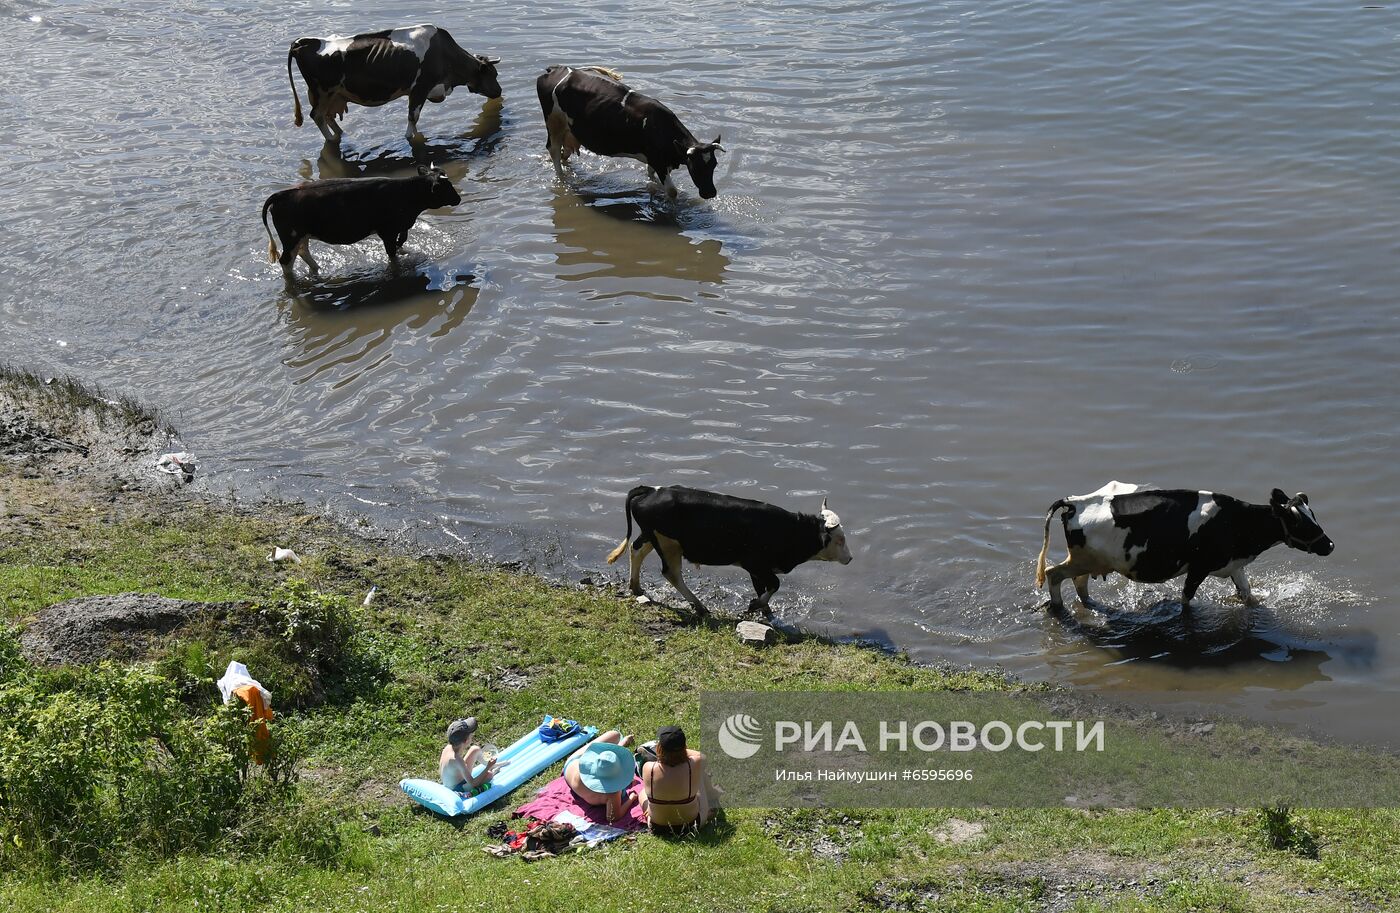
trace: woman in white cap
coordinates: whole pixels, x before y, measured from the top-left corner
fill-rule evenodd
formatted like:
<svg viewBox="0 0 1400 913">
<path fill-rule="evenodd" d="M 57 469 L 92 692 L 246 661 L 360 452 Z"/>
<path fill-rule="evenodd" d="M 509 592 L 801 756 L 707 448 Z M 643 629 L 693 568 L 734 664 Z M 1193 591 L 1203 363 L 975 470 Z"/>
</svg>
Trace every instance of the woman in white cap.
<svg viewBox="0 0 1400 913">
<path fill-rule="evenodd" d="M 497 768 L 496 759 L 492 758 L 479 775 L 471 773 L 481 761 L 481 748 L 472 743 L 477 726 L 476 717 L 454 720 L 447 728 L 447 743 L 440 755 L 440 779 L 445 786 L 459 792 L 470 794 L 490 782 Z"/>
<path fill-rule="evenodd" d="M 629 789 L 635 777 L 635 760 L 629 746 L 633 740 L 631 736 L 623 737 L 617 730 L 609 730 L 570 757 L 564 767 L 564 778 L 576 797 L 585 804 L 605 807 L 606 819 L 610 823 L 623 819 L 636 802 L 636 797 Z"/>
</svg>

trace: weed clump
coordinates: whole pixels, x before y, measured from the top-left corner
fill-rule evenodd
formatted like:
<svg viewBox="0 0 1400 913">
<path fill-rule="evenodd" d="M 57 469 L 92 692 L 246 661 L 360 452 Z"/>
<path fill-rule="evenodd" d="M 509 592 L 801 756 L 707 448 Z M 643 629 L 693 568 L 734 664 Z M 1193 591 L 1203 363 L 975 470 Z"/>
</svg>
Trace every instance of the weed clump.
<svg viewBox="0 0 1400 913">
<path fill-rule="evenodd" d="M 350 603 L 345 597 L 320 591 L 295 578 L 282 585 L 271 598 L 250 607 L 252 626 L 264 635 L 251 642 L 243 660 L 249 667 L 264 670 L 265 680 L 274 691 L 278 705 L 302 710 L 325 703 L 338 703 L 370 690 L 387 675 L 383 664 L 365 648 L 352 615 Z"/>
<path fill-rule="evenodd" d="M 1301 820 L 1296 817 L 1288 805 L 1280 803 L 1260 810 L 1259 823 L 1263 833 L 1266 845 L 1275 850 L 1291 852 L 1304 858 L 1317 859 L 1319 855 L 1319 845 L 1316 838 Z"/>
<path fill-rule="evenodd" d="M 304 710 L 328 703 L 342 703 L 373 690 L 388 677 L 385 665 L 355 621 L 349 599 L 317 590 L 304 580 L 294 579 L 284 583 L 259 602 L 228 606 L 223 614 L 210 616 L 181 629 L 176 638 L 169 639 L 154 656 L 157 670 L 175 684 L 184 703 L 195 708 L 216 702 L 220 696 L 213 683 L 232 659 L 244 663 L 273 694 L 274 709 Z"/>
</svg>

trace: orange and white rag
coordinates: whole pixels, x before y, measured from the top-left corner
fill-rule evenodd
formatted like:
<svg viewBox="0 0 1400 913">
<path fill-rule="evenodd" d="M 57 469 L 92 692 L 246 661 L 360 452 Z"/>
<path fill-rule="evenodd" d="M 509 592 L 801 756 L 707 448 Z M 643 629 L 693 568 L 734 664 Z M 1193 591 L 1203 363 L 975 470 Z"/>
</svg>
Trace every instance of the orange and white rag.
<svg viewBox="0 0 1400 913">
<path fill-rule="evenodd" d="M 270 693 L 256 680 L 252 678 L 244 664 L 232 660 L 227 668 L 225 674 L 217 683 L 226 704 L 237 698 L 250 708 L 252 717 L 257 723 L 252 740 L 251 754 L 254 761 L 261 766 L 266 763 L 271 750 L 271 735 L 267 722 L 273 719 Z"/>
</svg>

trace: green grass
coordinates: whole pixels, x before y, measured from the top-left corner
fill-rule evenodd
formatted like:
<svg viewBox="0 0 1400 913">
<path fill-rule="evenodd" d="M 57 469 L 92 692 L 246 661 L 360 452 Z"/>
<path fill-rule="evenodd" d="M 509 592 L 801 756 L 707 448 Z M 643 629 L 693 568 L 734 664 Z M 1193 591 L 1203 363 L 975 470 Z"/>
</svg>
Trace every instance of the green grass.
<svg viewBox="0 0 1400 913">
<path fill-rule="evenodd" d="M 171 498 L 144 506 L 15 476 L 0 468 L 0 499 L 27 519 L 0 531 L 0 616 L 16 624 L 54 602 L 80 595 L 138 591 L 209 601 L 263 602 L 297 577 L 354 605 L 358 648 L 388 670 L 377 685 L 281 720 L 310 743 L 301 789 L 307 801 L 323 805 L 346 839 L 331 863 L 308 863 L 293 851 L 217 852 L 169 860 L 138 860 L 107 874 L 56 879 L 0 872 L 0 910 L 26 911 L 403 911 L 666 908 L 749 911 L 895 909 L 955 911 L 1033 910 L 1256 911 L 1392 909 L 1400 904 L 1400 811 L 1295 811 L 1320 848 L 1318 860 L 1268 848 L 1258 811 L 891 810 L 838 812 L 733 810 L 698 840 L 675 842 L 647 838 L 536 864 L 484 855 L 486 826 L 506 818 L 509 805 L 452 825 L 415 810 L 395 787 L 402 775 L 432 776 L 446 721 L 469 713 L 481 718 L 483 738 L 504 745 L 550 711 L 645 735 L 664 722 L 696 726 L 699 692 L 708 689 L 1007 689 L 996 673 L 921 668 L 869 649 L 804 640 L 759 651 L 741 645 L 727 626 L 669 628 L 674 615 L 600 590 L 564 587 L 463 562 L 392 555 L 291 510 L 244 514 Z M 964 844 L 942 843 L 936 833 L 951 815 L 985 826 L 981 837 Z M 293 547 L 306 559 L 299 567 L 264 560 L 273 544 Z M 215 666 L 236 652 L 228 643 L 209 647 Z M 369 608 L 359 604 L 371 585 L 379 592 Z M 524 677 L 524 687 L 507 687 L 506 674 Z"/>
</svg>

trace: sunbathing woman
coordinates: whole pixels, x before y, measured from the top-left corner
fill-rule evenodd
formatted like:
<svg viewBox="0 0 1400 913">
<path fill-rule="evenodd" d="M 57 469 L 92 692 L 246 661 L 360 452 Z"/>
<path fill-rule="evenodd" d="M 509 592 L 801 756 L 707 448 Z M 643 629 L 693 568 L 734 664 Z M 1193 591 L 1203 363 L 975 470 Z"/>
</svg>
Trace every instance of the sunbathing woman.
<svg viewBox="0 0 1400 913">
<path fill-rule="evenodd" d="M 631 736 L 623 737 L 617 730 L 609 730 L 571 756 L 565 765 L 563 777 L 575 795 L 584 804 L 605 807 L 607 821 L 611 823 L 625 818 L 637 799 L 629 790 L 635 775 L 634 755 L 627 747 L 632 741 Z"/>
<path fill-rule="evenodd" d="M 472 744 L 477 725 L 476 717 L 457 720 L 450 724 L 447 731 L 447 743 L 440 755 L 440 779 L 445 786 L 459 792 L 471 794 L 489 782 L 496 772 L 498 764 L 493 757 L 480 774 L 472 774 L 480 762 L 482 753 L 480 747 Z"/>
<path fill-rule="evenodd" d="M 656 760 L 642 764 L 643 808 L 653 833 L 675 835 L 692 832 L 710 819 L 717 805 L 713 789 L 709 782 L 706 758 L 701 752 L 688 749 L 684 732 L 678 726 L 666 726 L 657 731 Z"/>
</svg>

